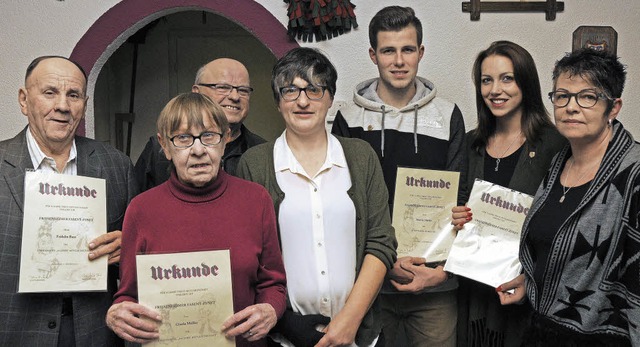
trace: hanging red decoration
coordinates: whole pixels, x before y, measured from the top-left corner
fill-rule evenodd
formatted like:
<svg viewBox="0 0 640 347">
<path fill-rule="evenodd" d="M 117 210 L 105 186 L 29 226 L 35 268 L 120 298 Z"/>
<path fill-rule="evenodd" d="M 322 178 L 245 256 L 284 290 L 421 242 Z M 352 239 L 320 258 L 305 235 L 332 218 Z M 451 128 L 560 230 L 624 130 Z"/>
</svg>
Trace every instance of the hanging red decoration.
<svg viewBox="0 0 640 347">
<path fill-rule="evenodd" d="M 293 39 L 297 39 L 306 42 L 312 42 L 315 36 L 315 41 L 321 41 L 333 38 L 358 27 L 354 11 L 355 6 L 348 0 L 282 0 L 289 5 L 287 11 L 289 19 L 287 34 Z"/>
</svg>

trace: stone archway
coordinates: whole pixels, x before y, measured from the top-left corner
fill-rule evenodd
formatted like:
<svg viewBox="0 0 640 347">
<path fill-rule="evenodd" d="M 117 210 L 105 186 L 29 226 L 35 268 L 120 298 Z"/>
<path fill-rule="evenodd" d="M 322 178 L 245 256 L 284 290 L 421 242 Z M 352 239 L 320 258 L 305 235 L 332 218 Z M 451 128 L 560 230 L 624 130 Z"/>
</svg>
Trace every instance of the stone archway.
<svg viewBox="0 0 640 347">
<path fill-rule="evenodd" d="M 89 73 L 88 88 L 88 95 L 93 95 L 96 80 L 104 64 L 117 48 L 125 42 L 127 38 L 155 19 L 178 12 L 185 11 L 202 10 L 217 13 L 230 19 L 242 26 L 257 38 L 277 57 L 281 57 L 290 49 L 299 46 L 296 42 L 290 41 L 286 33 L 286 28 L 267 10 L 261 5 L 251 0 L 234 0 L 231 7 L 229 1 L 215 0 L 183 0 L 161 1 L 137 0 L 124 0 L 107 11 L 92 25 L 75 46 L 71 54 L 70 58 L 80 64 Z M 86 135 L 87 124 L 91 129 L 93 125 L 93 106 L 91 98 L 88 107 L 87 117 L 77 130 L 78 134 Z M 275 34 L 274 28 L 281 28 L 281 34 Z"/>
</svg>

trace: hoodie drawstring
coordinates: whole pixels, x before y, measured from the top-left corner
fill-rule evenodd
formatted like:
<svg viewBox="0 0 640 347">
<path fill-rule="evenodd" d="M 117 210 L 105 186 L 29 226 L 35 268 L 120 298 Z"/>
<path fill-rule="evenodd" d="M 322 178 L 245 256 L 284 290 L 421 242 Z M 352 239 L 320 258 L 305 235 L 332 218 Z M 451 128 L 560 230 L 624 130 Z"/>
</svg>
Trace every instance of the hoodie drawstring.
<svg viewBox="0 0 640 347">
<path fill-rule="evenodd" d="M 413 132 L 414 138 L 414 142 L 415 152 L 417 155 L 418 151 L 418 147 L 417 130 L 418 108 L 418 104 L 415 104 L 414 107 L 414 134 Z"/>
<path fill-rule="evenodd" d="M 385 133 L 385 126 L 384 128 L 385 122 L 385 118 L 386 112 L 385 105 L 382 105 L 381 108 L 382 112 L 381 129 L 381 151 L 382 157 L 384 157 Z"/>
</svg>

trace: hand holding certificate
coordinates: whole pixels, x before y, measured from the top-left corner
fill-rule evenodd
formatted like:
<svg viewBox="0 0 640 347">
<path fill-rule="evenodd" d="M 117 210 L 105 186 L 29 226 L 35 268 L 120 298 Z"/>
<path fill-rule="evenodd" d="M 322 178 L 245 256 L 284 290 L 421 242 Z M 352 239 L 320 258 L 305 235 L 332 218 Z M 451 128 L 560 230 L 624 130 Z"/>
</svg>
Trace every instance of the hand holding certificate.
<svg viewBox="0 0 640 347">
<path fill-rule="evenodd" d="M 426 262 L 435 262 L 445 260 L 455 236 L 450 220 L 450 212 L 452 207 L 456 205 L 459 180 L 459 172 L 439 171 L 398 167 L 393 213 L 393 224 L 398 242 L 398 259 L 407 256 L 420 256 L 426 259 Z"/>
<path fill-rule="evenodd" d="M 224 320 L 233 314 L 230 259 L 228 250 L 212 251 L 165 254 L 136 255 L 139 303 L 160 312 L 162 319 L 159 329 L 159 339 L 152 342 L 147 346 L 235 346 L 233 340 L 226 339 L 221 327 Z"/>
<path fill-rule="evenodd" d="M 520 274 L 521 268 L 518 257 L 521 229 L 534 197 L 485 181 L 476 179 L 467 205 L 473 212 L 473 220 L 464 224 L 454 241 L 445 266 L 445 270 L 495 287 L 516 277 Z"/>
<path fill-rule="evenodd" d="M 92 261 L 88 260 L 89 242 L 106 232 L 106 188 L 104 179 L 67 175 L 42 171 L 32 171 L 25 174 L 25 192 L 23 230 L 20 269 L 19 292 L 105 291 L 107 287 L 107 258 L 103 257 Z"/>
</svg>

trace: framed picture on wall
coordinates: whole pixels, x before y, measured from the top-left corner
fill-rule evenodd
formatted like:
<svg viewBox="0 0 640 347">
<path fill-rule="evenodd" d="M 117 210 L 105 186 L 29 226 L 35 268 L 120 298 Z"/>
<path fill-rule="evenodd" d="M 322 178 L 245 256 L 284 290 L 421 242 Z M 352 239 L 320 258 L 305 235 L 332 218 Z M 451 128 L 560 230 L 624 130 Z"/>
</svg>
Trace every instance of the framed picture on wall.
<svg viewBox="0 0 640 347">
<path fill-rule="evenodd" d="M 473 0 L 462 2 L 462 12 L 470 12 L 470 18 L 472 21 L 476 21 L 480 20 L 480 12 L 546 12 L 546 20 L 551 21 L 555 20 L 557 12 L 561 12 L 564 11 L 564 1 L 548 0 L 543 1 L 531 0 L 520 0 L 516 1 L 506 0 L 497 0 L 490 1 Z"/>
<path fill-rule="evenodd" d="M 617 32 L 610 26 L 579 26 L 573 33 L 573 39 L 572 50 L 576 50 L 582 48 L 591 48 L 597 50 L 607 51 L 617 56 Z"/>
</svg>

